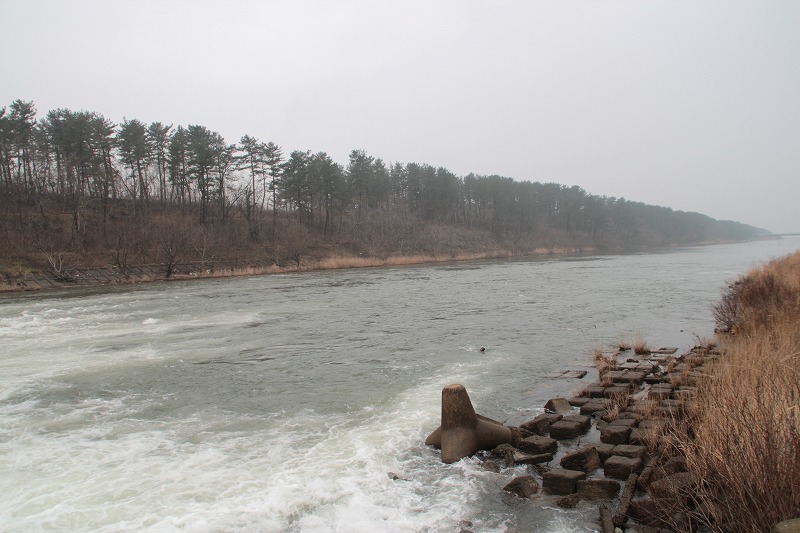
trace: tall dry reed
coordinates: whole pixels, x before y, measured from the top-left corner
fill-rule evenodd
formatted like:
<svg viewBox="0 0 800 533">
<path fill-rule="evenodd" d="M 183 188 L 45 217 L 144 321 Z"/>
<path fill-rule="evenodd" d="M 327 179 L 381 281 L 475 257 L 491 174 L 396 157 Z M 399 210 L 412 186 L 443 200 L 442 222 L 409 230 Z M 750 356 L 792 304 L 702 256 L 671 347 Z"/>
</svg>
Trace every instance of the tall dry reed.
<svg viewBox="0 0 800 533">
<path fill-rule="evenodd" d="M 611 385 L 612 381 L 608 372 L 616 369 L 617 361 L 617 353 L 605 353 L 602 347 L 598 347 L 594 349 L 593 358 L 593 362 L 598 372 L 598 376 L 602 385 L 605 386 Z"/>
<path fill-rule="evenodd" d="M 767 531 L 780 520 L 800 517 L 800 253 L 752 272 L 740 280 L 734 303 L 737 315 L 737 334 L 726 339 L 726 352 L 710 373 L 701 380 L 690 413 L 693 423 L 693 436 L 685 436 L 680 444 L 685 453 L 689 470 L 698 482 L 698 489 L 693 507 L 695 514 L 703 526 L 718 532 L 749 532 Z"/>
</svg>

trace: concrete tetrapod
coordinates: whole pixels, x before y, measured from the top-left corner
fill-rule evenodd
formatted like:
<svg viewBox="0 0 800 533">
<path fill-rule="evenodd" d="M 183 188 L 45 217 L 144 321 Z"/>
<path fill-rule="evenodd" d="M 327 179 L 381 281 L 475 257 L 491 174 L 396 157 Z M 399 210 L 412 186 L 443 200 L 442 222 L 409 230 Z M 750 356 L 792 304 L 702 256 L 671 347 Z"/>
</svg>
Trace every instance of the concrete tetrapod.
<svg viewBox="0 0 800 533">
<path fill-rule="evenodd" d="M 441 449 L 441 461 L 449 464 L 474 454 L 480 450 L 490 450 L 503 443 L 511 443 L 513 436 L 511 429 L 499 423 L 476 414 L 465 388 L 462 384 L 452 384 L 445 387 L 442 391 L 442 410 L 440 427 L 428 436 L 425 443 Z"/>
</svg>

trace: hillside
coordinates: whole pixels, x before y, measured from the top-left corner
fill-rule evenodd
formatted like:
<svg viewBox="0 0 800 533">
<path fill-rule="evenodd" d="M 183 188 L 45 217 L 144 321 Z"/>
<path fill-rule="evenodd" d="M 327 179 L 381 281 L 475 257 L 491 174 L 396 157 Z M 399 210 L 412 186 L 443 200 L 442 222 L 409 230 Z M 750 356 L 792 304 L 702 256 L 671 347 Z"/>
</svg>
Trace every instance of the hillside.
<svg viewBox="0 0 800 533">
<path fill-rule="evenodd" d="M 33 271 L 68 279 L 77 268 L 108 267 L 124 273 L 133 265 L 157 265 L 166 278 L 182 272 L 178 266 L 189 263 L 205 272 L 205 265 L 257 265 L 259 269 L 314 268 L 325 266 L 414 262 L 465 257 L 488 257 L 594 251 L 624 251 L 686 244 L 744 240 L 756 237 L 760 230 L 743 224 L 616 198 L 593 195 L 576 186 L 516 180 L 502 176 L 456 175 L 444 168 L 417 163 L 387 163 L 360 150 L 352 150 L 346 167 L 323 153 L 295 150 L 285 157 L 281 146 L 245 135 L 233 145 L 203 126 L 147 125 L 134 119 L 114 124 L 97 112 L 53 110 L 37 121 L 34 103 L 17 100 L 0 111 L 0 272 L 9 280 Z"/>
</svg>

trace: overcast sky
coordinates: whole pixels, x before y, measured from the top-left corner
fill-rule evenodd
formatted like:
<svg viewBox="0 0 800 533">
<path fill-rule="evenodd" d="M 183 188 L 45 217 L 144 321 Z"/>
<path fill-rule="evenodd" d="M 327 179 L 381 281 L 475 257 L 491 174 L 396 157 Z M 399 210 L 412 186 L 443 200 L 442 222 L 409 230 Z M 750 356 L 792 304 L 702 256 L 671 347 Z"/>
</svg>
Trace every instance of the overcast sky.
<svg viewBox="0 0 800 533">
<path fill-rule="evenodd" d="M 117 123 L 124 118 L 178 125 L 199 124 L 221 133 L 231 144 L 245 134 L 281 145 L 286 153 L 296 149 L 326 152 L 345 166 L 350 150 L 358 148 L 387 161 L 427 163 L 457 173 L 497 174 L 517 179 L 578 185 L 593 194 L 620 197 L 747 223 L 777 232 L 800 231 L 800 0 L 460 1 L 302 1 L 0 0 L 0 107 L 16 99 L 33 100 L 41 116 L 55 108 L 96 111 Z"/>
</svg>

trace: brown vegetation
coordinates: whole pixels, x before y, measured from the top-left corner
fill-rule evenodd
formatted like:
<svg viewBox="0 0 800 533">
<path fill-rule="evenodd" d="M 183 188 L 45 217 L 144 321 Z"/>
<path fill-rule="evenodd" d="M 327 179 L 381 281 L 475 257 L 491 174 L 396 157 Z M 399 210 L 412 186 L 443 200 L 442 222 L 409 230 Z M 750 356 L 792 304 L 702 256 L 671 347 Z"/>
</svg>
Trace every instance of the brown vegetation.
<svg viewBox="0 0 800 533">
<path fill-rule="evenodd" d="M 650 353 L 651 349 L 649 345 L 645 339 L 641 336 L 637 336 L 637 338 L 634 343 L 633 346 L 634 353 L 637 355 L 646 355 Z"/>
<path fill-rule="evenodd" d="M 689 413 L 693 430 L 680 438 L 678 444 L 685 454 L 689 470 L 700 483 L 690 509 L 704 527 L 720 532 L 744 532 L 767 531 L 777 522 L 800 516 L 800 351 L 800 253 L 771 263 L 744 276 L 727 290 L 714 312 L 720 329 L 737 333 L 722 339 L 726 344 L 725 355 L 708 375 L 701 379 Z"/>
<path fill-rule="evenodd" d="M 0 278 L 15 279 L 31 272 L 45 272 L 62 281 L 69 281 L 78 269 L 105 267 L 124 274 L 132 267 L 139 265 L 156 265 L 164 278 L 181 275 L 180 265 L 198 265 L 192 276 L 215 276 L 342 268 L 367 267 L 503 257 L 512 256 L 511 246 L 502 239 L 494 239 L 485 232 L 452 225 L 427 223 L 411 218 L 396 221 L 389 225 L 362 223 L 348 217 L 342 218 L 339 232 L 335 235 L 325 235 L 300 225 L 287 213 L 247 221 L 238 217 L 203 225 L 197 224 L 195 209 L 187 206 L 177 208 L 152 202 L 146 217 L 134 212 L 131 200 L 118 200 L 104 204 L 86 198 L 82 209 L 80 235 L 75 237 L 71 216 L 58 197 L 45 196 L 29 202 L 19 202 L 0 211 Z M 274 239 L 252 239 L 250 231 L 257 224 L 261 235 L 271 235 L 273 223 L 278 226 Z M 513 254 L 520 255 L 538 252 L 533 242 L 522 248 L 517 242 Z"/>
<path fill-rule="evenodd" d="M 609 354 L 604 352 L 601 346 L 594 349 L 593 361 L 594 365 L 597 369 L 600 382 L 603 386 L 607 386 L 611 384 L 612 380 L 608 372 L 615 370 L 617 363 L 617 353 Z"/>
</svg>

